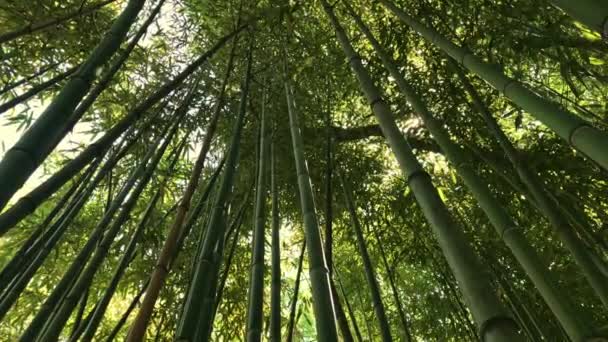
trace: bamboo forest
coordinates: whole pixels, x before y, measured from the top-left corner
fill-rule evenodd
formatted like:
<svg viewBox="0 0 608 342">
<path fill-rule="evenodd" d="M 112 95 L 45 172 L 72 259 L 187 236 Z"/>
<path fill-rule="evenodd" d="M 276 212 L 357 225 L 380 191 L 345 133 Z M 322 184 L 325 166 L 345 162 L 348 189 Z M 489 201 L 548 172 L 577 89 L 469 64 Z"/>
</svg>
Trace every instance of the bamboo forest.
<svg viewBox="0 0 608 342">
<path fill-rule="evenodd" d="M 480 341 L 489 342 L 546 341 L 608 342 L 608 0 L 0 0 L 0 342 L 70 341 L 321 341 Z"/>
</svg>

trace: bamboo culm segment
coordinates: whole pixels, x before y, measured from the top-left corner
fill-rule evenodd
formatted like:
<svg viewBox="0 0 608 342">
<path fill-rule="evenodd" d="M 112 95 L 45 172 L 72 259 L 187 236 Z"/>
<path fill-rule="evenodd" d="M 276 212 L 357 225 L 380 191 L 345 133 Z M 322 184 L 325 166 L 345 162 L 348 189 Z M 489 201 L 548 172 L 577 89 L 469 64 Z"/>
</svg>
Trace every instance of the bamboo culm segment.
<svg viewBox="0 0 608 342">
<path fill-rule="evenodd" d="M 591 126 L 573 113 L 553 102 L 540 96 L 517 81 L 508 77 L 498 68 L 484 61 L 466 49 L 451 42 L 435 30 L 421 24 L 396 6 L 389 0 L 379 0 L 383 5 L 391 12 L 430 42 L 438 47 L 472 72 L 479 76 L 517 105 L 531 114 L 574 147 L 599 164 L 603 169 L 608 170 L 608 154 L 605 150 L 605 146 L 608 146 L 608 133 Z"/>
<path fill-rule="evenodd" d="M 546 217 L 566 248 L 572 253 L 574 259 L 604 305 L 608 307 L 608 279 L 593 260 L 587 247 L 574 231 L 574 227 L 570 224 L 542 184 L 542 180 L 524 164 L 516 150 L 493 117 L 477 92 L 469 82 L 463 72 L 453 61 L 449 60 L 452 68 L 459 77 L 466 91 L 472 97 L 474 106 L 482 117 L 492 134 L 496 139 L 515 169 L 520 179 L 530 192 L 531 196 L 540 212 Z M 541 265 L 540 256 L 535 260 L 531 257 L 536 254 L 530 246 L 526 246 L 515 240 L 523 240 L 523 237 L 512 235 L 522 235 L 522 232 L 511 232 L 511 234 L 502 234 L 514 253 L 528 254 L 526 259 L 518 256 L 518 260 L 539 289 L 545 300 L 571 338 L 576 341 L 584 339 L 592 334 L 590 328 L 580 320 L 578 314 L 566 297 L 557 290 L 545 265 Z M 517 247 L 521 251 L 516 251 Z"/>
<path fill-rule="evenodd" d="M 82 152 L 46 181 L 21 199 L 18 203 L 0 215 L 0 237 L 27 215 L 32 212 L 45 200 L 57 190 L 94 158 L 107 149 L 117 138 L 142 117 L 146 112 L 172 92 L 189 76 L 194 72 L 228 42 L 232 38 L 247 26 L 242 25 L 221 38 L 209 49 L 172 79 L 166 82 L 152 94 L 134 108 L 123 118 L 94 143 L 90 145 Z"/>
<path fill-rule="evenodd" d="M 255 211 L 255 221 L 253 230 L 252 251 L 252 256 L 250 270 L 250 284 L 248 296 L 247 331 L 247 342 L 254 342 L 261 341 L 263 318 L 264 272 L 265 268 L 264 261 L 265 244 L 266 202 L 267 193 L 266 180 L 267 160 L 269 144 L 269 138 L 266 127 L 265 96 L 262 94 L 262 108 L 260 116 L 260 141 L 259 145 L 260 149 L 258 163 L 258 169 Z"/>
<path fill-rule="evenodd" d="M 296 315 L 300 283 L 301 279 L 301 275 L 303 267 L 303 262 L 305 254 L 306 246 L 306 240 L 304 239 L 301 249 L 300 255 L 298 261 L 298 265 L 292 299 L 290 305 L 290 312 L 287 325 L 287 331 L 286 342 L 292 342 L 293 338 L 294 329 L 296 322 Z"/>
<path fill-rule="evenodd" d="M 122 256 L 109 284 L 106 287 L 102 296 L 90 314 L 85 323 L 80 326 L 70 337 L 69 341 L 74 342 L 78 341 L 82 335 L 82 341 L 91 341 L 93 338 L 120 281 L 130 263 L 136 255 L 136 249 L 138 241 L 147 222 L 153 211 L 161 193 L 159 188 L 153 196 L 148 206 L 145 210 L 135 230 L 132 234 L 128 244 Z"/>
<path fill-rule="evenodd" d="M 226 229 L 225 214 L 226 202 L 231 190 L 236 171 L 241 135 L 246 109 L 251 73 L 252 46 L 249 53 L 246 71 L 241 89 L 241 96 L 239 113 L 235 121 L 228 156 L 226 160 L 224 173 L 207 228 L 207 235 L 202 246 L 201 252 L 197 262 L 193 278 L 191 282 L 183 311 L 179 320 L 176 335 L 176 341 L 193 341 L 197 328 L 203 331 L 210 331 L 212 322 L 199 320 L 201 308 L 197 305 L 201 302 L 201 295 L 212 286 L 205 281 L 210 274 L 214 248 L 218 239 L 224 234 Z"/>
<path fill-rule="evenodd" d="M 410 187 L 425 216 L 433 229 L 446 258 L 459 283 L 462 292 L 478 325 L 483 340 L 491 342 L 498 341 L 517 341 L 521 340 L 516 323 L 508 315 L 493 290 L 489 280 L 464 233 L 455 223 L 433 184 L 428 174 L 424 171 L 395 123 L 393 114 L 382 98 L 380 91 L 375 85 L 349 41 L 347 36 L 327 1 L 323 0 L 322 4 L 334 27 L 340 44 L 360 85 L 393 152 L 404 175 L 407 179 Z"/>
<path fill-rule="evenodd" d="M 409 324 L 407 320 L 401 299 L 399 298 L 399 294 L 398 289 L 395 283 L 395 277 L 389 265 L 383 245 L 377 230 L 373 230 L 377 243 L 377 244 L 389 282 L 391 289 L 392 294 L 399 316 L 401 325 L 402 333 L 402 340 L 406 342 L 411 342 L 412 340 Z"/>
<path fill-rule="evenodd" d="M 335 279 L 336 279 L 346 307 L 353 326 L 354 331 L 358 341 L 364 341 L 354 313 L 354 311 L 345 291 L 342 283 L 337 269 L 333 271 L 335 271 Z M 338 289 L 337 289 L 332 281 L 332 292 L 334 293 L 334 297 L 339 301 Z M 350 341 L 354 341 L 353 336 L 350 336 Z"/>
<path fill-rule="evenodd" d="M 217 291 L 213 293 L 209 292 L 207 302 L 212 304 L 210 309 L 204 311 L 201 315 L 201 317 L 209 317 L 213 321 L 223 297 L 223 293 L 230 270 L 242 228 L 245 213 L 248 208 L 250 195 L 253 190 L 253 186 L 245 197 L 237 214 L 232 223 L 228 232 L 226 235 L 224 244 L 226 244 L 230 236 L 229 232 L 233 231 L 234 235 L 230 249 L 226 258 L 221 277 L 218 283 Z M 221 265 L 221 258 L 216 260 L 217 266 L 216 270 L 219 278 L 219 268 Z M 211 337 L 211 331 L 208 331 L 205 335 L 208 341 Z"/>
<path fill-rule="evenodd" d="M 352 226 L 355 233 L 356 241 L 363 262 L 366 279 L 369 287 L 372 299 L 372 305 L 374 309 L 381 333 L 382 341 L 386 342 L 392 340 L 389 323 L 385 308 L 382 300 L 382 296 L 375 272 L 375 269 L 368 251 L 366 242 L 363 233 L 361 225 L 357 215 L 355 204 L 350 186 L 345 180 L 341 171 L 336 169 L 336 172 L 343 190 L 345 201 L 350 217 Z"/>
<path fill-rule="evenodd" d="M 272 139 L 270 149 L 271 191 L 272 200 L 271 204 L 272 216 L 271 239 L 271 294 L 270 315 L 269 340 L 272 342 L 281 342 L 281 269 L 280 265 L 281 261 L 280 250 L 280 228 L 279 205 L 279 197 L 277 183 L 275 145 L 275 141 Z"/>
<path fill-rule="evenodd" d="M 573 340 L 578 341 L 590 336 L 591 332 L 580 319 L 573 306 L 557 288 L 556 284 L 551 275 L 546 264 L 526 240 L 521 230 L 502 207 L 490 191 L 488 187 L 472 169 L 461 148 L 453 142 L 448 133 L 433 116 L 421 98 L 412 88 L 398 69 L 394 61 L 382 47 L 362 20 L 354 11 L 351 6 L 344 3 L 359 28 L 363 32 L 388 71 L 395 80 L 400 90 L 415 111 L 421 118 L 423 122 L 449 160 L 456 169 L 458 174 L 463 180 L 494 227 L 499 235 L 505 242 L 533 282 L 547 303 L 563 325 Z"/>
<path fill-rule="evenodd" d="M 223 297 L 223 293 L 232 263 L 238 242 L 244 217 L 248 202 L 246 202 L 241 209 L 234 222 L 233 221 L 234 231 L 234 236 L 232 237 L 232 241 L 230 249 L 228 253 L 222 274 L 217 291 L 216 298 L 214 305 L 214 311 L 213 316 L 216 313 L 221 301 Z"/>
<path fill-rule="evenodd" d="M 593 259 L 593 253 L 577 235 L 573 226 L 569 223 L 564 211 L 557 205 L 555 200 L 543 185 L 543 181 L 525 165 L 517 151 L 502 130 L 477 92 L 472 86 L 462 71 L 457 65 L 453 65 L 453 69 L 459 77 L 465 89 L 473 100 L 473 104 L 484 120 L 490 131 L 494 135 L 505 154 L 514 167 L 520 179 L 529 192 L 538 210 L 546 217 L 566 248 L 572 253 L 574 259 L 604 305 L 608 308 L 608 278 Z M 556 314 L 561 313 L 551 306 Z M 563 305 L 564 298 L 559 298 Z M 567 326 L 566 331 L 572 331 Z M 453 64 L 453 61 L 448 61 Z"/>
<path fill-rule="evenodd" d="M 45 326 L 41 339 L 45 341 L 50 340 L 56 340 L 71 314 L 77 303 L 78 294 L 90 286 L 94 276 L 106 257 L 115 238 L 124 224 L 128 219 L 142 192 L 148 184 L 159 162 L 168 146 L 171 139 L 178 127 L 177 123 L 174 128 L 155 154 L 153 158 L 148 164 L 140 179 L 134 189 L 129 193 L 129 197 L 123 204 L 118 214 L 106 231 L 96 247 L 90 260 L 75 281 Z M 174 154 L 179 153 L 179 149 L 175 149 Z"/>
<path fill-rule="evenodd" d="M 309 274 L 312 288 L 313 307 L 317 332 L 317 340 L 321 342 L 329 342 L 338 341 L 335 316 L 333 307 L 329 276 L 319 229 L 313 197 L 312 187 L 304 155 L 304 146 L 298 121 L 298 115 L 293 97 L 293 93 L 286 65 L 285 78 L 284 84 L 288 109 L 291 137 L 297 174 L 299 194 L 304 226 L 304 232 L 308 247 Z"/>
<path fill-rule="evenodd" d="M 211 322 L 211 324 L 205 326 L 205 330 L 198 328 L 195 334 L 195 341 L 210 341 L 215 316 L 220 303 L 230 267 L 235 250 L 245 211 L 249 203 L 249 199 L 253 186 L 247 193 L 225 235 L 219 238 L 213 256 L 209 285 L 205 289 L 201 306 L 199 321 Z M 224 267 L 224 271 L 220 279 L 220 269 L 222 266 L 225 245 L 233 231 L 236 233 Z M 201 239 L 201 247 L 203 241 Z"/>
<path fill-rule="evenodd" d="M 139 302 L 139 300 L 144 293 L 147 286 L 149 282 L 149 278 L 143 285 L 138 293 L 134 297 L 132 301 L 108 336 L 105 342 L 111 342 L 115 341 L 115 338 L 126 322 L 131 313 L 136 307 Z"/>
<path fill-rule="evenodd" d="M 124 64 L 147 31 L 150 25 L 159 13 L 165 1 L 166 0 L 158 0 L 157 4 L 146 19 L 142 24 L 125 48 L 120 51 L 118 55 L 108 68 L 102 75 L 96 84 L 89 93 L 76 108 L 74 112 L 69 119 L 65 128 L 66 132 L 71 130 L 93 104 L 103 91 L 105 91 L 115 76 Z M 55 141 L 55 145 L 59 143 L 59 141 Z"/>
<path fill-rule="evenodd" d="M 90 88 L 96 76 L 96 70 L 107 62 L 118 49 L 143 6 L 145 0 L 129 0 L 125 8 L 106 33 L 104 37 L 91 53 L 87 59 L 35 122 L 6 153 L 4 157 L 0 162 L 0 178 L 2 182 L 0 188 L 0 209 L 1 211 L 13 195 L 19 189 L 53 149 L 55 144 L 65 133 L 66 123 L 76 107 Z"/>
</svg>

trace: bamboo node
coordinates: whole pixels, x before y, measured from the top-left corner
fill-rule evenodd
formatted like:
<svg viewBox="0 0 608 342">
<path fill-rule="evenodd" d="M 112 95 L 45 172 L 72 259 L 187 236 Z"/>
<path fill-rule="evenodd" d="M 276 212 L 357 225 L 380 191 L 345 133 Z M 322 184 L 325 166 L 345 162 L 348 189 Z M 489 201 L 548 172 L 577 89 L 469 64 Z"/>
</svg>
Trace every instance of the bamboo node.
<svg viewBox="0 0 608 342">
<path fill-rule="evenodd" d="M 510 226 L 502 230 L 501 235 L 501 239 L 504 239 L 507 234 L 507 233 L 517 231 L 519 227 L 514 225 L 512 226 Z"/>
<path fill-rule="evenodd" d="M 383 97 L 379 96 L 378 97 L 371 101 L 370 103 L 370 107 L 373 109 L 375 105 L 384 100 L 381 98 Z"/>
<path fill-rule="evenodd" d="M 511 317 L 505 314 L 498 314 L 487 319 L 480 325 L 478 333 L 481 341 L 486 341 L 485 336 L 489 329 L 502 324 L 508 324 L 518 326 Z"/>
<path fill-rule="evenodd" d="M 426 171 L 424 169 L 420 168 L 408 175 L 407 179 L 407 183 L 409 184 L 417 177 L 423 177 L 425 176 L 430 177 Z"/>
<path fill-rule="evenodd" d="M 594 129 L 586 123 L 582 123 L 582 124 L 573 129 L 568 137 L 568 142 L 571 146 L 576 147 L 577 147 L 576 141 L 576 137 L 580 132 L 584 133 L 584 130 L 589 129 Z"/>
</svg>

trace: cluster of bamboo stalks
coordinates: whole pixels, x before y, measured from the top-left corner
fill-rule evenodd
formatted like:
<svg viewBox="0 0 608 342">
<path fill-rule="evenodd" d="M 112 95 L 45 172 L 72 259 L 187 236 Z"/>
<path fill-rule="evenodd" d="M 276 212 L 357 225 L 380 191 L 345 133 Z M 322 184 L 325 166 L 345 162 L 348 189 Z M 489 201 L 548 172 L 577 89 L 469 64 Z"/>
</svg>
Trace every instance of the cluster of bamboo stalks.
<svg viewBox="0 0 608 342">
<path fill-rule="evenodd" d="M 144 155 L 122 185 L 116 189 L 98 223 L 59 282 L 54 287 L 21 336 L 22 341 L 56 341 L 83 299 L 113 244 L 164 157 L 171 161 L 166 173 L 170 175 L 185 150 L 187 134 L 179 135 L 199 88 L 200 68 L 230 41 L 232 45 L 224 76 L 202 143 L 153 271 L 108 339 L 112 341 L 131 313 L 137 311 L 126 340 L 142 341 L 165 282 L 188 234 L 208 205 L 206 227 L 198 237 L 191 279 L 175 333 L 175 341 L 209 341 L 251 190 L 239 209 L 231 210 L 230 201 L 238 172 L 240 144 L 248 113 L 248 101 L 256 52 L 255 27 L 276 13 L 270 9 L 246 20 L 237 20 L 234 30 L 223 36 L 204 53 L 144 99 L 88 147 L 41 184 L 0 214 L 0 235 L 4 235 L 65 186 L 71 184 L 40 225 L 0 273 L 0 319 L 5 317 L 96 189 L 126 154 L 150 131 L 156 132 Z M 522 230 L 474 170 L 466 154 L 410 84 L 387 49 L 381 45 L 353 6 L 347 0 L 333 4 L 320 0 L 346 58 L 402 172 L 432 230 L 474 320 L 478 339 L 485 341 L 518 341 L 531 334 L 505 308 L 469 239 L 445 205 L 433 183 L 395 122 L 394 114 L 350 40 L 335 8 L 340 8 L 351 17 L 407 100 L 488 218 L 496 232 L 515 257 L 571 340 L 580 342 L 596 336 L 597 330 L 581 319 L 577 308 L 550 272 L 546 262 L 525 237 Z M 515 104 L 525 110 L 604 170 L 608 170 L 608 134 L 521 84 L 461 46 L 456 45 L 433 28 L 424 25 L 389 0 L 379 0 L 387 10 L 445 54 L 444 66 L 458 79 L 464 92 L 516 171 L 526 195 L 545 216 L 604 306 L 608 306 L 608 279 L 594 250 L 589 250 L 571 219 L 559 208 L 537 175 L 523 163 L 518 151 L 501 128 L 469 77 L 480 77 Z M 17 191 L 90 108 L 109 85 L 158 14 L 166 0 L 158 0 L 124 48 L 120 48 L 144 7 L 145 0 L 130 0 L 90 56 L 79 65 L 62 72 L 0 106 L 1 114 L 56 84 L 68 80 L 41 115 L 0 161 L 0 209 L 4 209 Z M 339 332 L 345 340 L 354 340 L 338 291 L 342 287 L 332 265 L 331 244 L 332 174 L 338 178 L 363 266 L 382 341 L 392 341 L 391 330 L 376 272 L 357 212 L 357 205 L 346 176 L 336 163 L 328 113 L 325 247 L 323 241 L 305 156 L 299 116 L 286 47 L 283 83 L 296 170 L 305 240 L 302 246 L 286 336 L 292 340 L 305 249 L 307 254 L 317 337 L 318 341 L 337 341 Z M 281 287 L 280 220 L 274 134 L 278 120 L 265 109 L 266 97 L 262 95 L 255 191 L 252 249 L 246 333 L 247 341 L 261 341 L 263 333 L 264 259 L 267 216 L 271 217 L 270 341 L 281 341 Z M 69 334 L 69 341 L 92 340 L 120 281 L 137 252 L 142 233 L 162 192 L 166 176 L 141 215 L 109 283 L 89 316 L 79 315 L 77 327 Z M 232 77 L 239 42 L 246 42 L 246 70 L 241 77 L 240 104 L 225 157 L 205 182 L 201 182 L 205 167 L 211 168 L 208 156 L 226 100 L 227 87 Z M 607 33 L 608 4 L 598 0 L 553 1 L 556 5 L 602 35 Z M 53 20 L 0 35 L 1 44 L 93 12 L 113 2 L 108 0 Z M 383 266 L 388 270 L 390 290 L 399 310 L 401 340 L 413 339 L 392 273 L 383 252 Z M 25 79 L 3 87 L 2 94 L 29 81 Z M 180 106 L 169 112 L 167 102 L 180 98 Z M 155 124 L 158 117 L 166 118 L 164 126 Z M 361 339 L 359 328 L 355 326 L 355 335 Z M 346 312 L 352 311 L 345 297 Z M 270 196 L 271 208 L 265 208 Z M 96 72 L 105 65 L 101 76 Z"/>
</svg>

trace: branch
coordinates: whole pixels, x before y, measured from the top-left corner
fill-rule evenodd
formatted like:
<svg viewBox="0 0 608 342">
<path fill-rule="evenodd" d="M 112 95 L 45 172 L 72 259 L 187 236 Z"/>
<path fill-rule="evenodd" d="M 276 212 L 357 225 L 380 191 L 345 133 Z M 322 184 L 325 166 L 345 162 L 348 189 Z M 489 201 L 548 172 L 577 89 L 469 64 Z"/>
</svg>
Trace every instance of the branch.
<svg viewBox="0 0 608 342">
<path fill-rule="evenodd" d="M 350 142 L 375 137 L 384 137 L 379 125 L 366 125 L 350 128 L 346 128 L 334 126 L 332 127 L 333 133 L 338 142 Z M 424 151 L 442 153 L 436 143 L 430 139 L 417 136 L 406 132 L 406 138 L 412 148 Z M 305 135 L 310 136 L 319 136 L 321 130 L 326 129 L 323 127 L 306 127 L 304 130 Z"/>
</svg>

